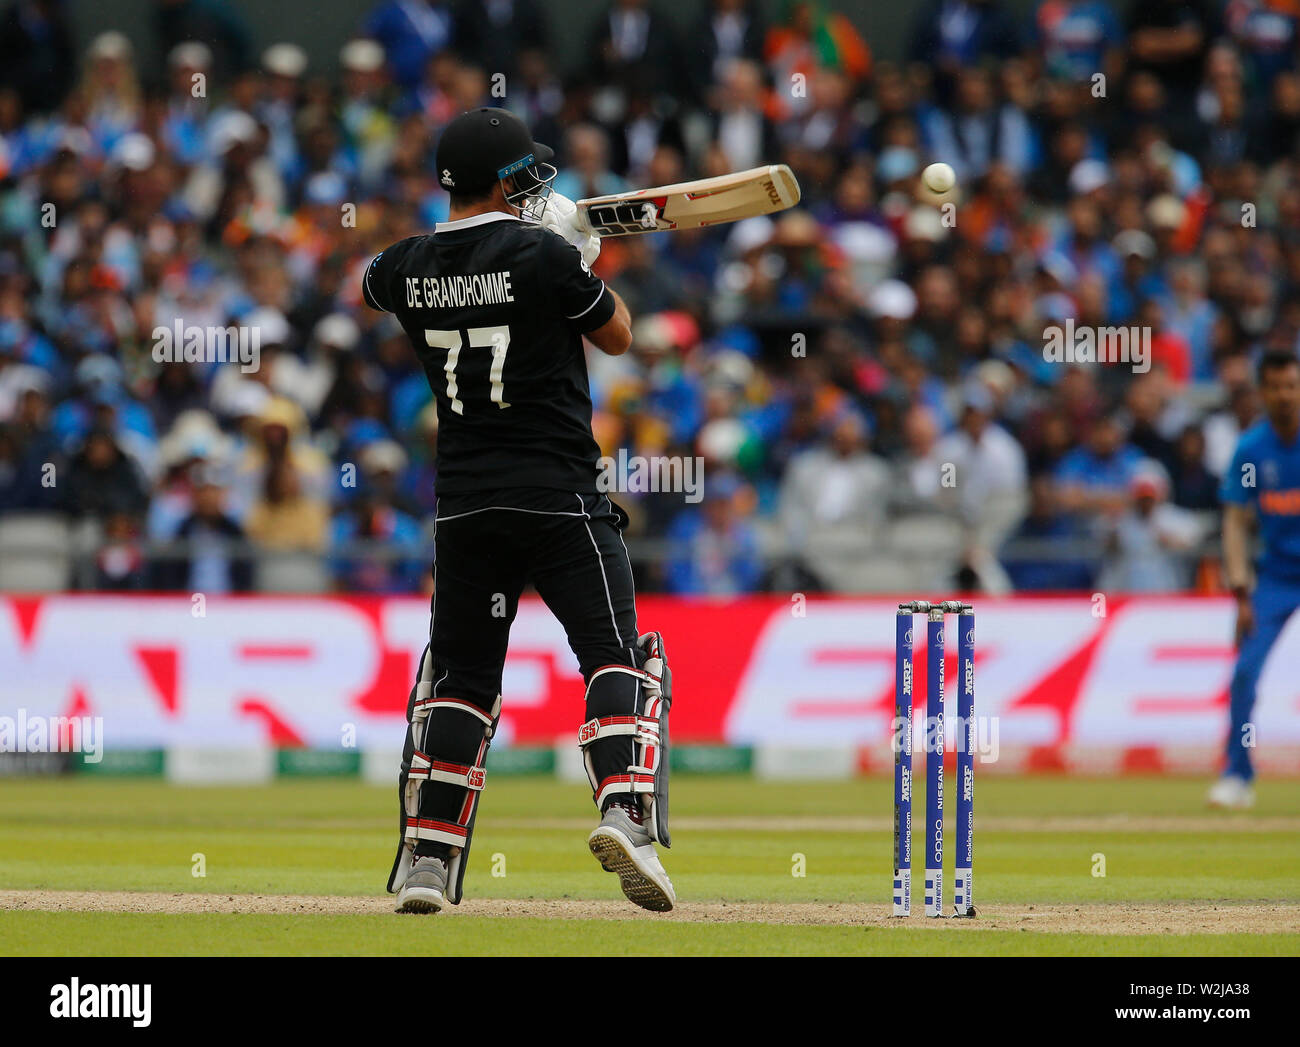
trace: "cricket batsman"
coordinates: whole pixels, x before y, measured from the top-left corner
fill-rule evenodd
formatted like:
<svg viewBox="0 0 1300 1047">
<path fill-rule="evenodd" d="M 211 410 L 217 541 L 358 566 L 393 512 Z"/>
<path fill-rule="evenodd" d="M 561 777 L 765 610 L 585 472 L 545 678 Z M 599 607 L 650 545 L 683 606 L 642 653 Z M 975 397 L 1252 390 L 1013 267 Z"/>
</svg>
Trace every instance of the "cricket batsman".
<svg viewBox="0 0 1300 1047">
<path fill-rule="evenodd" d="M 1294 354 L 1270 351 L 1260 359 L 1257 374 L 1265 417 L 1242 434 L 1230 467 L 1223 477 L 1221 496 L 1224 503 L 1223 540 L 1225 571 L 1238 605 L 1235 634 L 1238 656 L 1230 687 L 1230 729 L 1226 742 L 1226 772 L 1212 788 L 1208 798 L 1212 806 L 1236 809 L 1246 809 L 1254 804 L 1253 771 L 1250 756 L 1254 733 L 1251 720 L 1258 682 L 1267 657 L 1293 612 L 1300 606 L 1300 362 Z M 1257 521 L 1262 545 L 1253 592 L 1248 554 L 1252 517 Z"/>
<path fill-rule="evenodd" d="M 398 912 L 431 913 L 460 900 L 488 747 L 500 719 L 502 674 L 510 629 L 524 585 L 531 584 L 562 624 L 586 685 L 585 721 L 575 727 L 600 819 L 587 844 L 605 869 L 617 874 L 626 897 L 653 912 L 672 910 L 676 894 L 653 845 L 668 845 L 668 721 L 672 681 L 659 633 L 638 634 L 632 572 L 621 534 L 628 516 L 597 487 L 597 458 L 583 338 L 608 355 L 622 355 L 632 342 L 626 304 L 591 271 L 601 240 L 578 226 L 574 204 L 553 191 L 552 149 L 534 142 L 525 124 L 504 109 L 482 108 L 459 115 L 445 128 L 436 150 L 437 177 L 450 196 L 449 221 L 385 248 L 364 270 L 363 293 L 368 306 L 396 315 L 428 376 L 439 420 L 434 580 L 429 637 L 408 702 L 406 739 L 399 781 L 399 846 L 388 884 Z"/>
</svg>

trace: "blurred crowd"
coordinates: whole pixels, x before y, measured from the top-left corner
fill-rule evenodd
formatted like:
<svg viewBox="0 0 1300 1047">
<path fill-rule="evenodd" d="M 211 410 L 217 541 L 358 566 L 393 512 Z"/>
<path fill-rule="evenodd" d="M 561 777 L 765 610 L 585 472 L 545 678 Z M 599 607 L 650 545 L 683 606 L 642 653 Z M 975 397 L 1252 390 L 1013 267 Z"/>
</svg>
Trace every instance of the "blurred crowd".
<svg viewBox="0 0 1300 1047">
<path fill-rule="evenodd" d="M 81 42 L 61 0 L 10 0 L 0 19 L 0 511 L 60 513 L 94 536 L 95 569 L 79 586 L 239 590 L 258 585 L 250 560 L 263 550 L 319 555 L 342 591 L 408 591 L 426 583 L 438 426 L 425 377 L 396 322 L 361 305 L 359 273 L 378 250 L 447 217 L 431 158 L 441 127 L 478 104 L 511 107 L 559 154 L 556 189 L 573 199 L 785 161 L 803 185 L 799 209 L 712 230 L 606 240 L 596 271 L 625 297 L 636 320 L 628 356 L 590 359 L 596 436 L 605 454 L 701 457 L 704 497 L 623 492 L 642 586 L 682 593 L 903 589 L 922 563 L 934 582 L 990 591 L 1108 588 L 1159 592 L 1214 584 L 1197 551 L 1214 532 L 1218 482 L 1240 432 L 1258 416 L 1250 363 L 1263 348 L 1295 349 L 1300 331 L 1300 44 L 1296 0 L 1043 0 L 1025 14 L 996 0 L 938 0 L 919 9 L 905 56 L 886 62 L 848 17 L 819 2 L 787 1 L 769 23 L 748 0 L 700 0 L 690 21 L 644 0 L 619 0 L 563 31 L 584 36 L 586 61 L 566 68 L 547 57 L 558 30 L 541 0 L 386 0 L 365 11 L 329 73 L 292 42 L 255 41 L 230 7 L 204 0 L 159 0 L 149 27 L 164 64 L 149 68 L 118 31 Z M 157 358 L 155 328 L 246 326 L 260 332 L 260 366 Z M 1135 328 L 1149 334 L 1149 366 L 1050 360 L 1044 333 L 1069 321 L 1077 328 Z M 921 186 L 920 170 L 939 159 L 955 168 L 959 187 L 939 198 Z"/>
</svg>

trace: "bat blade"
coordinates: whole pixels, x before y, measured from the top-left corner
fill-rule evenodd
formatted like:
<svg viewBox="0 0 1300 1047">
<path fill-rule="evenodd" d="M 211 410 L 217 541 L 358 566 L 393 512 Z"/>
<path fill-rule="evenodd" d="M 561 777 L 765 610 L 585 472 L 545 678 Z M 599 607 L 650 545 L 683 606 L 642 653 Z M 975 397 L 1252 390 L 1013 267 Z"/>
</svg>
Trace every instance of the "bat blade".
<svg viewBox="0 0 1300 1047">
<path fill-rule="evenodd" d="M 798 203 L 801 195 L 797 180 L 786 164 L 766 166 L 716 177 L 581 200 L 577 202 L 579 213 L 592 231 L 603 237 L 641 234 L 650 232 L 692 229 L 731 222 L 785 210 Z"/>
</svg>

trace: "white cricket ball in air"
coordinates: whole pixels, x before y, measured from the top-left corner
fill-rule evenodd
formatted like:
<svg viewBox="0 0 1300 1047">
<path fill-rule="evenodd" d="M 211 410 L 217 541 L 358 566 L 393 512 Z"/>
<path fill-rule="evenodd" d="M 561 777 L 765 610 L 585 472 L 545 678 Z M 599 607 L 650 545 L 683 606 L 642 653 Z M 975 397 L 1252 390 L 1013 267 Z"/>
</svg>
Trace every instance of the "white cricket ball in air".
<svg viewBox="0 0 1300 1047">
<path fill-rule="evenodd" d="M 928 165 L 922 172 L 922 181 L 927 188 L 937 194 L 944 194 L 948 192 L 954 187 L 956 180 L 955 172 L 949 164 L 940 162 Z"/>
</svg>

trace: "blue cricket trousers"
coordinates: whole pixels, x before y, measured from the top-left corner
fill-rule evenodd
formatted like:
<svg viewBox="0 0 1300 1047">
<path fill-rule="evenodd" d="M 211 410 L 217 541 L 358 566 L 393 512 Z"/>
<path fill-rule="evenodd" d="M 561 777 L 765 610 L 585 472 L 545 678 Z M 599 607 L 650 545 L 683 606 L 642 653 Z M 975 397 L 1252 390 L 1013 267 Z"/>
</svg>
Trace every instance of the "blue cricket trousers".
<svg viewBox="0 0 1300 1047">
<path fill-rule="evenodd" d="M 1293 612 L 1300 607 L 1300 580 L 1282 580 L 1261 575 L 1252 598 L 1255 620 L 1254 629 L 1242 641 L 1230 687 L 1230 728 L 1226 743 L 1226 773 L 1250 781 L 1254 775 L 1249 749 L 1245 743 L 1245 727 L 1250 722 L 1256 698 L 1257 685 L 1268 655 Z"/>
</svg>

